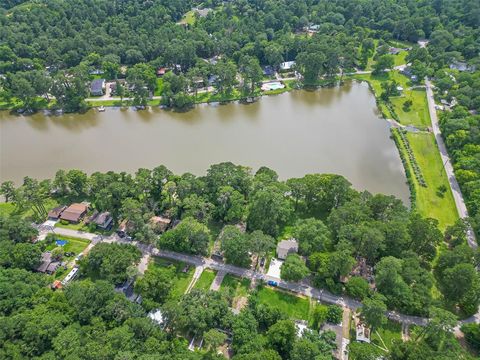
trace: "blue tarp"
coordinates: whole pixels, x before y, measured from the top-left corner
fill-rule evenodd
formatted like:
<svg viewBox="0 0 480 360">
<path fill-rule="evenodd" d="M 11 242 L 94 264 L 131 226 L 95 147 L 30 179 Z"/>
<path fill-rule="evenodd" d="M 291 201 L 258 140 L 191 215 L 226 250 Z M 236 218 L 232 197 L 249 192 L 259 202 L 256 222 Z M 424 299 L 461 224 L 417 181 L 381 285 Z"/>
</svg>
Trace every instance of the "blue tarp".
<svg viewBox="0 0 480 360">
<path fill-rule="evenodd" d="M 56 240 L 56 245 L 59 246 L 63 246 L 67 244 L 69 242 L 66 240 Z"/>
</svg>

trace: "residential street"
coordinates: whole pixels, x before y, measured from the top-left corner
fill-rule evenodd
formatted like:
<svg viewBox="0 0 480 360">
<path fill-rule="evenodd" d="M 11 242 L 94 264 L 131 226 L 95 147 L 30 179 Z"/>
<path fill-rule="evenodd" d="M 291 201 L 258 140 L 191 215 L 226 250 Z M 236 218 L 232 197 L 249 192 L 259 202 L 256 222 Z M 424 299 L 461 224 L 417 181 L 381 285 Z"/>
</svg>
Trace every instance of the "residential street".
<svg viewBox="0 0 480 360">
<path fill-rule="evenodd" d="M 190 264 L 202 269 L 207 268 L 241 277 L 265 281 L 272 280 L 278 282 L 278 287 L 302 295 L 318 300 L 325 303 L 335 304 L 355 310 L 362 306 L 361 302 L 345 296 L 345 297 L 335 295 L 324 289 L 318 289 L 313 287 L 305 282 L 297 283 L 287 282 L 275 277 L 269 276 L 262 273 L 219 262 L 212 259 L 199 256 L 185 254 L 164 250 L 160 250 L 151 245 L 142 244 L 136 241 L 130 241 L 121 239 L 115 234 L 105 237 L 95 234 L 67 229 L 55 228 L 55 233 L 67 236 L 72 236 L 85 239 L 92 240 L 91 248 L 100 241 L 108 243 L 118 243 L 131 244 L 137 246 L 143 254 L 142 259 L 148 259 L 151 255 L 183 262 Z M 386 316 L 392 320 L 404 324 L 412 324 L 421 326 L 425 326 L 428 322 L 428 318 L 406 315 L 393 311 L 387 311 Z M 459 324 L 474 322 L 480 322 L 480 311 L 476 314 L 467 319 L 459 321 Z M 146 269 L 146 263 L 142 263 L 142 270 Z M 50 229 L 43 231 L 48 232 L 54 232 Z"/>
<path fill-rule="evenodd" d="M 458 183 L 455 176 L 452 164 L 450 160 L 448 152 L 442 137 L 437 116 L 432 85 L 429 79 L 425 78 L 426 91 L 433 132 L 435 137 L 442 160 L 449 182 L 456 206 L 460 218 L 468 218 L 468 212 Z M 471 228 L 468 232 L 467 237 L 468 243 L 471 248 L 476 249 L 478 246 L 475 236 Z"/>
</svg>

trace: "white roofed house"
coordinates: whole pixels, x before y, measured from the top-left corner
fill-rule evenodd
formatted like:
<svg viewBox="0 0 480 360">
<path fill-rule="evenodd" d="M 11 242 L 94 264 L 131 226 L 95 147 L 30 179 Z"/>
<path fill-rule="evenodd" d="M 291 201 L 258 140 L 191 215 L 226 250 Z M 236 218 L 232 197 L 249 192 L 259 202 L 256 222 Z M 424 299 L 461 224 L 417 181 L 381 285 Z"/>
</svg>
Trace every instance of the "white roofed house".
<svg viewBox="0 0 480 360">
<path fill-rule="evenodd" d="M 280 71 L 287 71 L 292 70 L 292 69 L 296 63 L 295 61 L 288 61 L 286 62 L 282 62 L 280 65 Z"/>
</svg>

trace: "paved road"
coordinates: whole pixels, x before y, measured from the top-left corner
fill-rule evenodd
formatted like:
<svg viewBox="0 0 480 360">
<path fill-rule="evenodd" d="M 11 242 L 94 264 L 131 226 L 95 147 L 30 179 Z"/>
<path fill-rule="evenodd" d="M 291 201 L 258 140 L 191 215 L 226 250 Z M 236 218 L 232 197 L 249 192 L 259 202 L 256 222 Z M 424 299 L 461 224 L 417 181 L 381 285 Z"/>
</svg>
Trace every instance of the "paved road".
<svg viewBox="0 0 480 360">
<path fill-rule="evenodd" d="M 427 78 L 425 78 L 426 91 L 433 132 L 436 140 L 441 157 L 449 182 L 459 216 L 461 218 L 468 218 L 468 213 L 461 190 L 455 176 L 452 164 L 449 157 L 444 141 L 442 137 L 436 111 L 433 91 L 431 81 Z M 469 229 L 467 236 L 468 243 L 471 248 L 477 249 L 478 245 L 473 231 Z"/>
<path fill-rule="evenodd" d="M 272 280 L 277 282 L 279 288 L 285 289 L 326 303 L 335 304 L 346 307 L 352 310 L 356 310 L 362 306 L 361 302 L 355 300 L 348 297 L 343 297 L 335 295 L 326 290 L 314 288 L 305 282 L 297 283 L 283 281 L 276 277 L 269 276 L 260 272 L 254 271 L 215 261 L 214 259 L 180 253 L 164 250 L 159 250 L 151 245 L 147 245 L 134 241 L 123 240 L 114 234 L 108 237 L 103 237 L 99 235 L 84 232 L 65 229 L 55 228 L 55 233 L 62 233 L 67 236 L 73 236 L 90 240 L 94 238 L 92 247 L 100 241 L 108 243 L 129 243 L 135 245 L 142 251 L 143 257 L 147 255 L 161 257 L 183 262 L 194 265 L 198 268 L 207 268 L 232 274 L 241 277 L 265 281 Z M 386 315 L 391 320 L 405 324 L 413 324 L 423 326 L 427 325 L 428 319 L 415 316 L 406 315 L 393 311 L 387 311 Z M 459 324 L 474 322 L 480 322 L 480 312 L 469 318 L 461 321 L 460 320 Z M 49 233 L 53 230 L 47 230 Z"/>
</svg>

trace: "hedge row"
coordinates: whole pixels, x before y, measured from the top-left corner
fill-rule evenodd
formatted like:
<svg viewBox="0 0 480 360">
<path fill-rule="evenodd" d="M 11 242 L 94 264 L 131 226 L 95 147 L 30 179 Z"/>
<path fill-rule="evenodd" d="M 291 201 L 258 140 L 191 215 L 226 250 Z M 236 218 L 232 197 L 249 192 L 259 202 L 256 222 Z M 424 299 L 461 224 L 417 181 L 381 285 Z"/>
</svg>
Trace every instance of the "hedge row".
<svg viewBox="0 0 480 360">
<path fill-rule="evenodd" d="M 410 170 L 404 151 L 402 149 L 403 143 L 401 139 L 399 134 L 400 130 L 392 127 L 391 130 L 392 139 L 393 139 L 399 151 L 400 157 L 404 168 L 407 181 L 410 191 L 410 197 L 411 207 L 413 210 L 416 206 L 416 190 L 413 175 Z"/>
</svg>

